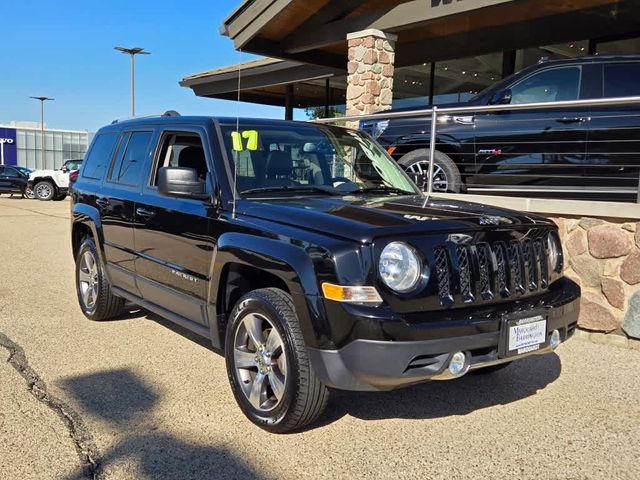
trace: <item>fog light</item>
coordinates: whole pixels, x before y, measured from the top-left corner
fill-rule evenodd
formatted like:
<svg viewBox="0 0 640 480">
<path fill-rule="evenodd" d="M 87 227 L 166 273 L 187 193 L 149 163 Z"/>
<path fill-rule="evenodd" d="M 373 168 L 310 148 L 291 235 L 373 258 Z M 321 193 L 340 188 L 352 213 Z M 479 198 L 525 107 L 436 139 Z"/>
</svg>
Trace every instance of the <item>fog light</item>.
<svg viewBox="0 0 640 480">
<path fill-rule="evenodd" d="M 460 376 L 465 374 L 468 369 L 467 358 L 466 354 L 460 351 L 453 354 L 450 361 L 448 369 L 450 373 L 454 376 Z"/>
<path fill-rule="evenodd" d="M 555 350 L 561 342 L 560 333 L 557 329 L 552 332 L 549 344 L 551 348 Z"/>
</svg>

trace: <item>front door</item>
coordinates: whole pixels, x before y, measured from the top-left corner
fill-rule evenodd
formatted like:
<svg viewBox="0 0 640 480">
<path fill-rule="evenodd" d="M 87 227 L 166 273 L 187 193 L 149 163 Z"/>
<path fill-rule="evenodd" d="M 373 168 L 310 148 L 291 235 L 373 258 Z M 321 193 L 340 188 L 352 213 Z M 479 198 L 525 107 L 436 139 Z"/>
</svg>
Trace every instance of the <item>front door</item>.
<svg viewBox="0 0 640 480">
<path fill-rule="evenodd" d="M 469 192 L 481 190 L 533 194 L 570 195 L 582 186 L 589 112 L 587 108 L 543 108 L 532 110 L 505 111 L 478 114 L 475 119 L 484 126 L 477 130 L 475 142 L 477 174 L 468 181 Z M 580 97 L 581 65 L 552 67 L 538 71 L 510 86 L 512 98 L 510 104 L 516 104 L 576 100 Z"/>
<path fill-rule="evenodd" d="M 209 145 L 204 129 L 195 128 L 184 130 L 174 129 L 162 131 L 149 178 L 145 182 L 141 196 L 136 205 L 135 214 L 136 227 L 135 232 L 137 282 L 144 299 L 159 306 L 168 309 L 186 319 L 204 326 L 208 325 L 206 310 L 210 271 L 215 241 L 210 232 L 210 219 L 216 212 L 209 201 L 163 196 L 157 192 L 157 173 L 159 168 L 165 166 L 176 166 L 194 168 L 207 185 L 208 191 L 212 191 L 211 161 L 206 158 L 212 154 L 205 146 Z"/>
</svg>

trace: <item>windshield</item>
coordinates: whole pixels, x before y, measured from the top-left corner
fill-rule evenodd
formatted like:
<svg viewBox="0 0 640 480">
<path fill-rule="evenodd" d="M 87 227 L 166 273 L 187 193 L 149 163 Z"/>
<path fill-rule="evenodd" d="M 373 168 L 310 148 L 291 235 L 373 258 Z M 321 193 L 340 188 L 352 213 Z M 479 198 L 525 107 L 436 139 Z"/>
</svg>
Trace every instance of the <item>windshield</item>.
<svg viewBox="0 0 640 480">
<path fill-rule="evenodd" d="M 236 125 L 221 125 L 228 156 L 233 163 L 237 162 L 237 192 L 246 196 L 267 192 L 287 192 L 315 194 L 340 194 L 378 191 L 399 194 L 418 194 L 419 190 L 396 163 L 370 138 L 356 131 L 332 126 L 296 123 L 267 125 L 241 123 L 237 133 Z M 232 162 L 231 175 L 234 167 Z"/>
</svg>

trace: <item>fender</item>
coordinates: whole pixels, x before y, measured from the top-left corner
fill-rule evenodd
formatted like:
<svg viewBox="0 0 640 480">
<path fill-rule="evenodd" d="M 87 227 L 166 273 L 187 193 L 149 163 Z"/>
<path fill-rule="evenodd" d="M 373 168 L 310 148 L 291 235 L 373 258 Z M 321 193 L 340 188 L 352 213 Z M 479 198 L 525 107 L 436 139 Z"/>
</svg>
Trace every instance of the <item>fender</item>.
<svg viewBox="0 0 640 480">
<path fill-rule="evenodd" d="M 216 303 L 225 265 L 235 263 L 246 265 L 263 270 L 278 277 L 287 285 L 292 297 L 305 342 L 309 346 L 316 345 L 318 341 L 312 325 L 322 321 L 324 308 L 318 287 L 316 273 L 310 256 L 303 248 L 283 241 L 242 233 L 225 233 L 219 238 L 214 255 L 209 294 L 209 305 L 213 307 L 213 312 L 217 312 Z M 219 315 L 210 315 L 211 335 L 214 346 L 219 347 L 223 344 L 218 323 Z M 319 327 L 319 331 L 326 330 Z"/>
<path fill-rule="evenodd" d="M 79 223 L 87 226 L 92 233 L 94 238 L 99 257 L 99 259 L 103 266 L 106 266 L 106 263 L 104 249 L 104 238 L 100 214 L 96 208 L 84 203 L 75 203 L 72 208 L 72 221 L 71 225 L 72 243 L 74 226 Z M 111 282 L 111 278 L 109 276 L 108 270 L 104 267 L 104 271 L 108 278 L 109 282 Z"/>
</svg>

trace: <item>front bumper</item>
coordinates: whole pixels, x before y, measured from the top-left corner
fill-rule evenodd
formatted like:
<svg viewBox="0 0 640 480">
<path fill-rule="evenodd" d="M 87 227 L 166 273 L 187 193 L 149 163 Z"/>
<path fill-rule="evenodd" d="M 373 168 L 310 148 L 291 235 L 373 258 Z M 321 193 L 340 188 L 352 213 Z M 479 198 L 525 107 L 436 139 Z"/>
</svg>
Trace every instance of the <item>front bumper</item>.
<svg viewBox="0 0 640 480">
<path fill-rule="evenodd" d="M 507 305 L 496 305 L 494 319 L 480 319 L 485 322 L 483 328 L 478 328 L 478 319 L 473 317 L 473 311 L 467 321 L 476 333 L 442 337 L 442 322 L 432 321 L 419 324 L 405 324 L 403 328 L 415 335 L 418 328 L 420 338 L 433 338 L 411 341 L 356 339 L 335 350 L 309 348 L 309 357 L 315 372 L 327 386 L 347 390 L 389 390 L 426 381 L 452 378 L 446 370 L 454 352 L 462 351 L 468 355 L 471 370 L 511 361 L 530 355 L 547 353 L 551 351 L 549 341 L 553 331 L 558 329 L 561 341 L 566 341 L 575 332 L 579 311 L 580 288 L 573 282 L 567 279 L 561 279 L 561 289 L 545 294 L 531 302 L 524 303 L 512 302 Z M 543 312 L 547 319 L 546 330 L 546 341 L 539 349 L 522 355 L 508 357 L 500 355 L 501 336 L 506 324 L 502 319 L 507 315 L 528 311 Z M 396 325 L 396 333 L 400 327 Z"/>
</svg>

